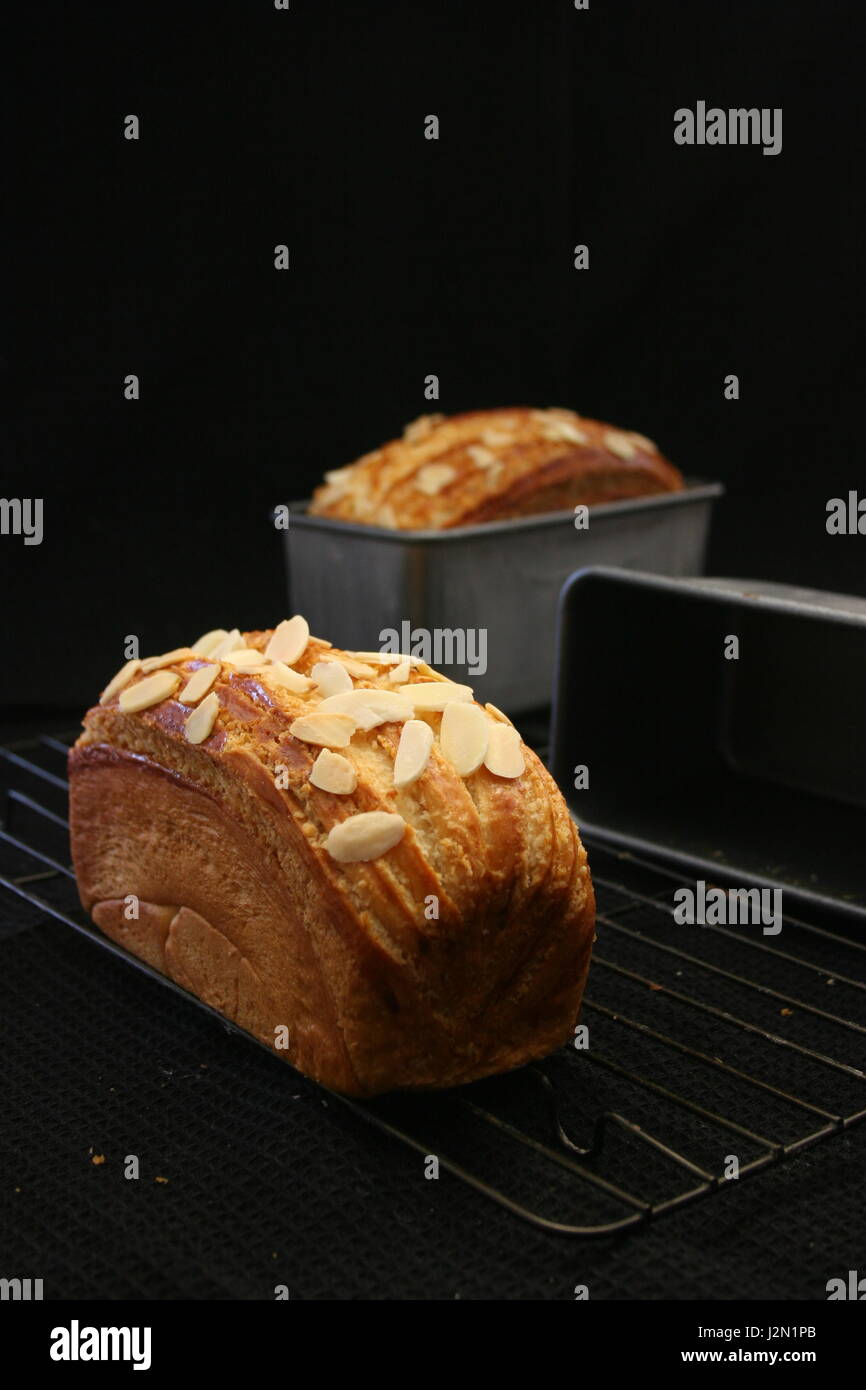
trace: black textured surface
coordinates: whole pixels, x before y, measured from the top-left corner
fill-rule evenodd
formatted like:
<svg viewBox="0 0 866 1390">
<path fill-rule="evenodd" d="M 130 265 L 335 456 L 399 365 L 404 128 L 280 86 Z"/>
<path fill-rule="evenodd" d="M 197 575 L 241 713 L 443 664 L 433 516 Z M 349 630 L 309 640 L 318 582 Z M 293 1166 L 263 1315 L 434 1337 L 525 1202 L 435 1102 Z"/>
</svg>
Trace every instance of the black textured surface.
<svg viewBox="0 0 866 1390">
<path fill-rule="evenodd" d="M 3 1069 L 0 1192 L 3 1268 L 44 1278 L 46 1298 L 271 1299 L 275 1284 L 287 1284 L 293 1298 L 565 1298 L 587 1283 L 592 1298 L 824 1298 L 827 1279 L 861 1267 L 864 1229 L 862 1190 L 866 1125 L 837 1135 L 694 1204 L 615 1238 L 587 1241 L 538 1231 L 447 1173 L 427 1181 L 421 1154 L 379 1133 L 266 1052 L 59 923 L 2 892 Z M 669 902 L 671 881 L 596 848 L 593 858 L 603 918 L 587 995 L 593 1058 L 606 1057 L 730 1117 L 763 1137 L 791 1141 L 823 1126 L 824 1117 L 741 1082 L 621 1022 L 623 1017 L 761 1077 L 827 1111 L 852 1113 L 866 1102 L 864 1083 L 675 999 L 669 988 L 855 1066 L 863 1066 L 863 1035 L 807 1012 L 804 1006 L 863 1019 L 862 992 L 843 982 L 862 956 L 857 938 L 832 942 L 790 926 L 770 946 L 821 964 L 816 972 L 706 930 L 675 928 L 658 905 L 634 899 L 632 891 Z M 377 1112 L 399 1119 L 543 1213 L 584 1222 L 622 1215 L 621 1204 L 537 1159 L 452 1097 L 380 1101 Z M 744 1164 L 767 1149 L 758 1138 L 737 1137 L 570 1049 L 544 1065 L 561 1099 L 561 1121 L 576 1144 L 590 1143 L 594 1117 L 611 1106 L 714 1173 L 731 1152 Z M 670 1197 L 693 1181 L 632 1136 L 611 1128 L 598 1158 L 585 1161 L 610 1180 L 656 1200 Z M 523 1073 L 470 1089 L 471 1102 L 549 1143 L 550 1118 L 533 1077 Z M 6 828 L 64 861 L 64 830 L 17 800 Z M 49 810 L 62 811 L 63 789 L 7 763 L 4 778 Z M 659 948 L 661 944 L 762 982 L 798 1003 L 755 992 Z M 69 883 L 60 876 L 29 885 L 58 907 L 69 899 Z M 3 873 L 28 872 L 28 855 L 6 846 Z M 141 1162 L 138 1181 L 124 1178 L 124 1162 L 133 1153 Z M 57 770 L 57 748 L 38 754 L 46 770 Z"/>
</svg>

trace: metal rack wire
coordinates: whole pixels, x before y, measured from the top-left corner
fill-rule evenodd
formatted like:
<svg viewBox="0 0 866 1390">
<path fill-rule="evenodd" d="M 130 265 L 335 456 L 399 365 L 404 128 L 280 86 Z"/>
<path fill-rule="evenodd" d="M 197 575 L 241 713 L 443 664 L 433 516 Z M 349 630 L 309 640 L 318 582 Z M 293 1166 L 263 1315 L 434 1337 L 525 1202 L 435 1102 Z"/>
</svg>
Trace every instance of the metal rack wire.
<svg viewBox="0 0 866 1390">
<path fill-rule="evenodd" d="M 599 902 L 598 933 L 583 1014 L 590 1046 L 565 1049 L 544 1062 L 500 1078 L 442 1094 L 400 1095 L 364 1103 L 329 1094 L 355 1115 L 537 1227 L 572 1236 L 609 1236 L 716 1193 L 832 1136 L 866 1117 L 866 945 L 849 921 L 816 924 L 786 914 L 781 935 L 765 939 L 755 927 L 682 927 L 673 922 L 673 893 L 684 877 L 657 863 L 631 856 L 597 841 L 588 845 Z M 5 788 L 0 843 L 0 886 L 45 916 L 65 924 L 205 1010 L 233 1032 L 242 1031 L 100 933 L 81 911 L 68 856 L 65 762 L 70 737 L 43 736 L 0 750 L 0 786 Z"/>
</svg>

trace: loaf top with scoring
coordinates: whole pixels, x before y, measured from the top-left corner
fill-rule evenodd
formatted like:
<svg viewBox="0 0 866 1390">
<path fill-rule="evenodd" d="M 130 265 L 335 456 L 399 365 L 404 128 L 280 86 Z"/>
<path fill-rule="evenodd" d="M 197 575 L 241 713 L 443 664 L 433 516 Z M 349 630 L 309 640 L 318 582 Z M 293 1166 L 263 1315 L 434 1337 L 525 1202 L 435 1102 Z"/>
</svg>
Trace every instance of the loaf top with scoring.
<svg viewBox="0 0 866 1390">
<path fill-rule="evenodd" d="M 312 515 L 400 530 L 443 529 L 509 519 L 683 489 L 683 476 L 646 436 L 584 417 L 568 409 L 514 407 L 467 412 L 448 417 L 440 414 L 424 415 L 406 427 L 400 439 L 390 441 L 350 464 L 327 473 L 324 484 L 315 491 L 308 510 Z"/>
<path fill-rule="evenodd" d="M 73 855 L 83 904 L 107 933 L 268 1042 L 282 1019 L 293 1036 L 288 1060 L 322 1083 L 353 1094 L 454 1084 L 543 1055 L 571 1035 L 588 964 L 595 906 L 586 857 L 561 795 L 543 765 L 500 710 L 473 702 L 471 688 L 451 682 L 414 657 L 336 650 L 296 616 L 267 631 L 213 631 L 189 647 L 125 665 L 85 717 L 83 734 L 70 753 Z M 142 921 L 125 923 L 121 904 L 131 894 L 141 899 Z"/>
</svg>

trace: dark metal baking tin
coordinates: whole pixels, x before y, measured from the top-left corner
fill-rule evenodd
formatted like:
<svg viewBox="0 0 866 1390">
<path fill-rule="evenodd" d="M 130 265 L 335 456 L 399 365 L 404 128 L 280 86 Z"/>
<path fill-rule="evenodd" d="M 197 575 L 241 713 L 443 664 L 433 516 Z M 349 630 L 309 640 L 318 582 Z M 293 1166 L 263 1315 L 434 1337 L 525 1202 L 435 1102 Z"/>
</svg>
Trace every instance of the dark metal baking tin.
<svg viewBox="0 0 866 1390">
<path fill-rule="evenodd" d="M 592 506 L 588 530 L 575 530 L 573 510 L 440 531 L 400 531 L 309 516 L 306 501 L 292 504 L 285 539 L 291 605 L 308 619 L 313 631 L 348 649 L 378 649 L 380 630 L 400 627 L 404 620 L 423 630 L 486 629 L 488 671 L 483 675 L 467 673 L 467 667 L 434 661 L 449 677 L 472 684 L 478 699 L 492 700 L 511 714 L 550 704 L 557 599 L 565 578 L 588 565 L 612 565 L 677 575 L 697 574 L 702 571 L 712 503 L 724 492 L 720 484 L 690 479 L 685 491 Z"/>
<path fill-rule="evenodd" d="M 562 589 L 559 608 L 551 767 L 581 827 L 629 850 L 661 855 L 711 881 L 714 874 L 744 885 L 779 887 L 807 903 L 866 915 L 866 600 L 782 585 L 711 579 L 674 579 L 598 566 L 575 574 Z M 589 767 L 589 788 L 575 791 L 573 770 L 581 763 Z M 725 638 L 739 637 L 739 660 L 725 660 Z"/>
</svg>

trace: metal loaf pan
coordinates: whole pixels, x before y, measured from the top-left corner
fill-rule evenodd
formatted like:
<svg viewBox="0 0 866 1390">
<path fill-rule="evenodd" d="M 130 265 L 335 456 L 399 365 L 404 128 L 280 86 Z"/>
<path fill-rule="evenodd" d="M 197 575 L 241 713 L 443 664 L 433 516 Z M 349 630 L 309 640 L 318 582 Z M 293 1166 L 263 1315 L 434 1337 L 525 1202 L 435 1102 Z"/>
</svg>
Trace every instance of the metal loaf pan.
<svg viewBox="0 0 866 1390">
<path fill-rule="evenodd" d="M 563 589 L 559 608 L 551 767 L 582 828 L 631 850 L 662 855 L 705 876 L 735 877 L 739 884 L 778 887 L 807 903 L 866 915 L 866 600 L 782 585 L 717 579 L 670 579 L 603 567 L 575 574 Z M 589 787 L 575 790 L 575 768 L 588 766 Z M 726 660 L 724 647 L 731 636 L 739 638 L 739 658 Z"/>
<path fill-rule="evenodd" d="M 466 666 L 443 659 L 432 662 L 447 675 L 473 685 L 477 698 L 493 701 L 512 714 L 550 704 L 557 598 L 567 576 L 588 565 L 609 564 L 676 575 L 697 574 L 702 570 L 712 503 L 724 491 L 720 484 L 690 480 L 685 491 L 591 507 L 588 530 L 576 530 L 572 511 L 448 530 L 403 532 L 309 516 L 304 502 L 292 504 L 285 538 L 291 606 L 308 618 L 312 631 L 351 649 L 379 649 L 382 629 L 402 630 L 403 622 L 432 633 L 485 629 L 488 667 L 485 674 L 467 672 Z"/>
</svg>

